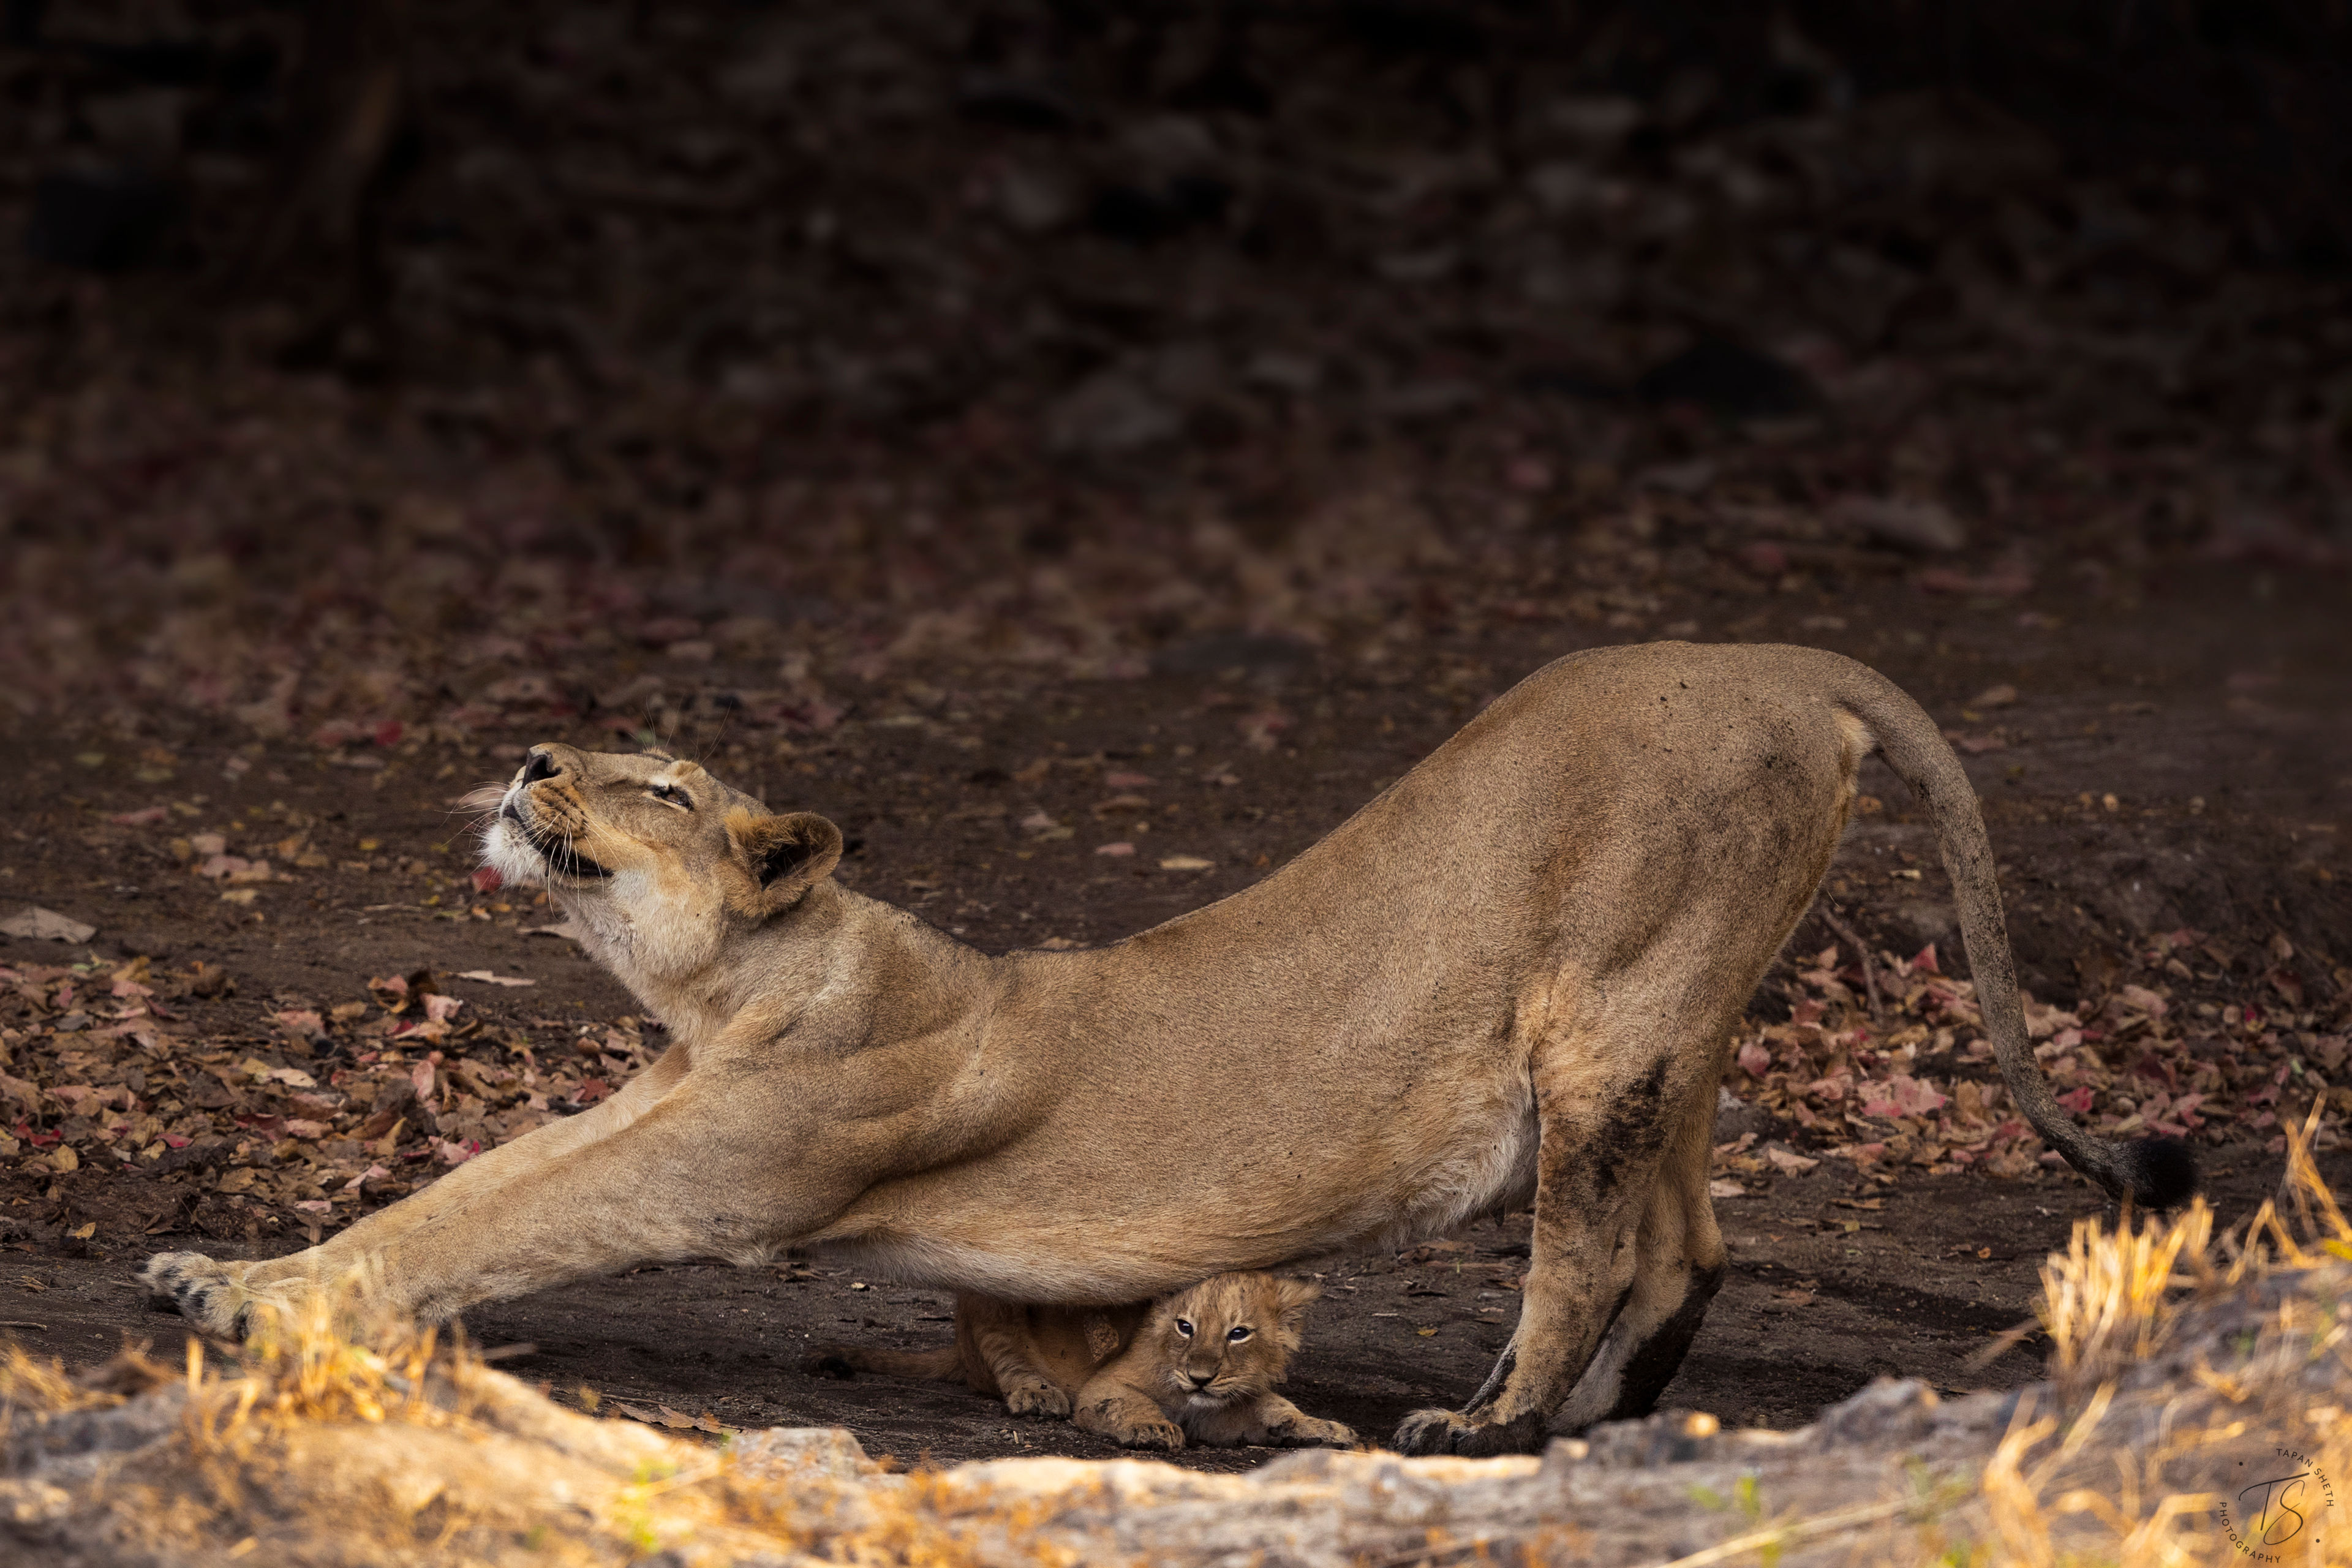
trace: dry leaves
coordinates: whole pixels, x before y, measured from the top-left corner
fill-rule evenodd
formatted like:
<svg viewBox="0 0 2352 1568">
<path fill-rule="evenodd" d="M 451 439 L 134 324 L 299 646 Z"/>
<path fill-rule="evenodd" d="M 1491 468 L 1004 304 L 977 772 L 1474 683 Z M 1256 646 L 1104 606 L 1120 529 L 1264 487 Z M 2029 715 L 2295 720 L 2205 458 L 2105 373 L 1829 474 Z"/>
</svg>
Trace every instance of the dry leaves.
<svg viewBox="0 0 2352 1568">
<path fill-rule="evenodd" d="M 1907 1169 L 1939 1174 L 1967 1169 L 2013 1177 L 2055 1161 L 2010 1104 L 1982 1032 L 1970 983 L 1944 975 L 1933 944 L 1907 959 L 1879 954 L 1886 1016 L 1870 1019 L 1857 956 L 1832 945 L 1805 960 L 1786 987 L 1789 1020 L 1750 1028 L 1736 1045 L 1726 1088 L 1791 1121 L 1819 1152 L 1886 1178 Z M 2175 988 L 2189 971 L 2178 955 L 2186 952 L 2210 964 L 2228 957 L 2201 933 L 2184 930 L 2155 936 L 2137 955 L 2142 974 L 2071 1009 L 2026 1001 L 2029 1034 L 2061 1105 L 2095 1131 L 2116 1138 L 2154 1132 L 2212 1142 L 2244 1135 L 2277 1143 L 2279 1121 L 2322 1102 L 2326 1140 L 2352 1105 L 2352 1088 L 2344 1087 L 2352 1008 L 2312 1010 L 2294 974 L 2282 967 L 2258 978 L 2253 996 L 2218 984 L 2229 965 L 2220 961 L 2205 997 L 2184 1004 Z M 1808 1157 L 1727 1144 L 1717 1152 L 1717 1170 L 1727 1175 L 1801 1172 Z"/>
</svg>

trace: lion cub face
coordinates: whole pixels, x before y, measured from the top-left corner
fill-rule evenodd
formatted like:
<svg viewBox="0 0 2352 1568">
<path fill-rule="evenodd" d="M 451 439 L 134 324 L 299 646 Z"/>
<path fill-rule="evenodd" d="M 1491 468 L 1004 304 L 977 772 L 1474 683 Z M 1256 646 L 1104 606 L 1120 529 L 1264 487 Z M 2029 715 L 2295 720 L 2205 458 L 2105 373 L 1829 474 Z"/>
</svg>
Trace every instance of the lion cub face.
<svg viewBox="0 0 2352 1568">
<path fill-rule="evenodd" d="M 640 964 L 673 970 L 716 942 L 732 917 L 756 921 L 790 908 L 838 862 L 843 839 L 834 824 L 811 813 L 770 814 L 759 802 L 722 784 L 694 763 L 663 756 L 588 752 L 557 743 L 534 746 L 509 785 L 478 792 L 467 803 L 497 809 L 484 837 L 484 860 L 509 882 L 549 888 L 565 907 Z"/>
<path fill-rule="evenodd" d="M 1321 1292 L 1312 1282 L 1252 1272 L 1219 1275 L 1156 1303 L 1134 1343 L 1161 1360 L 1159 1371 L 1169 1403 L 1203 1406 L 1223 1405 L 1260 1394 L 1283 1380 L 1289 1358 L 1300 1345 L 1304 1310 Z"/>
</svg>

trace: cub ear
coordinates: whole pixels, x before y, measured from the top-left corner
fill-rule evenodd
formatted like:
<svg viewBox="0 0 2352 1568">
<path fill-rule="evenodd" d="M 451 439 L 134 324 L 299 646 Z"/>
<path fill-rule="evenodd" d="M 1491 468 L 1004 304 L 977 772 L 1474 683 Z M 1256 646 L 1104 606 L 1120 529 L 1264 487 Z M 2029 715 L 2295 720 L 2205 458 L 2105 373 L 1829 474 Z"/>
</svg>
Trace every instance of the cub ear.
<svg viewBox="0 0 2352 1568">
<path fill-rule="evenodd" d="M 1286 1326 L 1295 1326 L 1303 1315 L 1305 1309 L 1322 1295 L 1322 1287 L 1311 1281 L 1288 1278 L 1277 1278 L 1276 1284 L 1276 1298 L 1279 1313 Z"/>
<path fill-rule="evenodd" d="M 745 810 L 729 814 L 726 829 L 740 862 L 754 885 L 755 911 L 764 917 L 792 907 L 812 886 L 832 873 L 841 856 L 845 841 L 837 826 L 818 815 L 806 813 L 758 816 Z"/>
</svg>

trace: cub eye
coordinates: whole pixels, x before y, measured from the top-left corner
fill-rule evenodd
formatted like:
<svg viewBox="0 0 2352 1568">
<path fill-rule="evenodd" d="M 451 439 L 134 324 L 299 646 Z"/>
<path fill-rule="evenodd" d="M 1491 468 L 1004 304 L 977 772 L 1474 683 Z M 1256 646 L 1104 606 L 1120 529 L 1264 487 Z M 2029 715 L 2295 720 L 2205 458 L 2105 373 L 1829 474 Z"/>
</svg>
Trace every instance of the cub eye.
<svg viewBox="0 0 2352 1568">
<path fill-rule="evenodd" d="M 1189 1320 L 1179 1318 L 1175 1322 L 1175 1326 L 1180 1335 L 1189 1339 L 1194 1335 L 1194 1326 Z"/>
<path fill-rule="evenodd" d="M 1229 1342 L 1239 1342 L 1249 1338 L 1253 1331 L 1248 1326 L 1237 1326 L 1231 1330 L 1228 1335 Z"/>
</svg>

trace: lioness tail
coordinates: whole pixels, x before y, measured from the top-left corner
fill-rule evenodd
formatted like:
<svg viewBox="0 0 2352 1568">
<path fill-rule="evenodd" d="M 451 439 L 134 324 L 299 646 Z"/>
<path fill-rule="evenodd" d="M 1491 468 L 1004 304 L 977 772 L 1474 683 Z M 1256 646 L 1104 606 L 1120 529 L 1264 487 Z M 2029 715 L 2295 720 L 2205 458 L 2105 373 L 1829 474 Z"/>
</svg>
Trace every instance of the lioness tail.
<svg viewBox="0 0 2352 1568">
<path fill-rule="evenodd" d="M 1841 658 L 1832 700 L 1864 726 L 1889 765 L 1926 801 L 1950 879 L 1980 1014 L 2011 1099 L 2042 1139 L 2116 1201 L 2127 1199 L 2143 1209 L 2171 1209 L 2192 1196 L 2200 1184 L 2195 1156 L 2184 1140 L 2153 1136 L 2122 1143 L 2095 1137 L 2079 1127 L 2055 1100 L 2032 1056 L 2004 921 L 1992 854 L 1971 783 L 1931 719 L 1902 689 L 1861 664 Z"/>
</svg>

